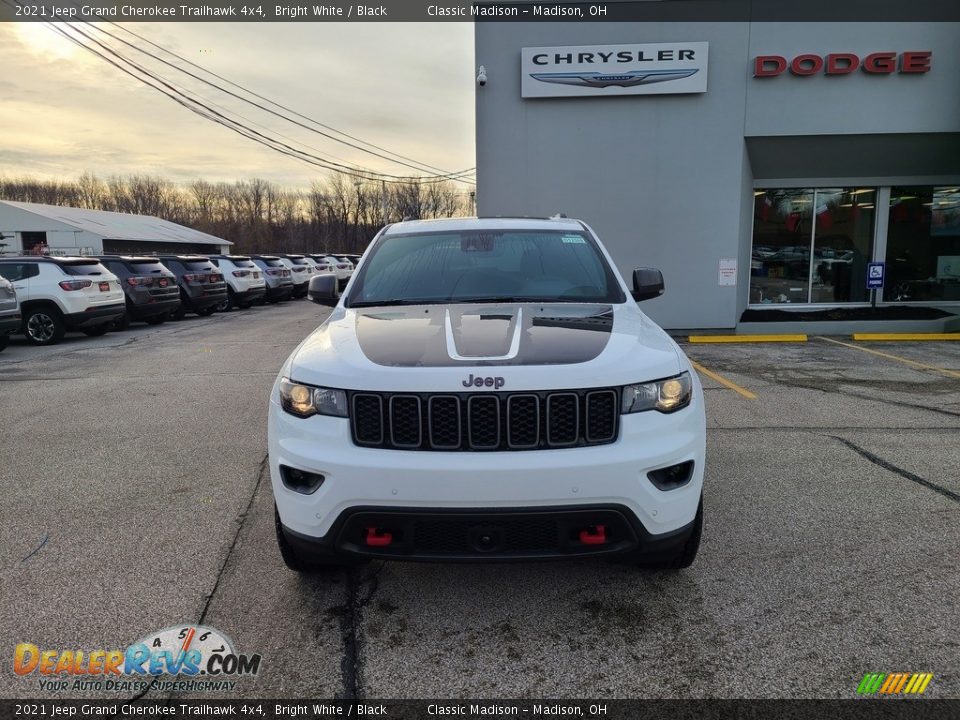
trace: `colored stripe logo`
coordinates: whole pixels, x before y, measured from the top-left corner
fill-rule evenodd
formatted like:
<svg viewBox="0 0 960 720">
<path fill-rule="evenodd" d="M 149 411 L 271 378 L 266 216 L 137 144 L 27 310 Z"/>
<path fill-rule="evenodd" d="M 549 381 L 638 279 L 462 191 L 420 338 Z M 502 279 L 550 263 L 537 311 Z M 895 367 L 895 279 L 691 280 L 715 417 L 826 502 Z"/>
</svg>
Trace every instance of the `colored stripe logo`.
<svg viewBox="0 0 960 720">
<path fill-rule="evenodd" d="M 932 673 L 866 673 L 857 689 L 857 694 L 884 694 L 888 695 L 901 694 L 923 694 L 933 677 Z"/>
</svg>

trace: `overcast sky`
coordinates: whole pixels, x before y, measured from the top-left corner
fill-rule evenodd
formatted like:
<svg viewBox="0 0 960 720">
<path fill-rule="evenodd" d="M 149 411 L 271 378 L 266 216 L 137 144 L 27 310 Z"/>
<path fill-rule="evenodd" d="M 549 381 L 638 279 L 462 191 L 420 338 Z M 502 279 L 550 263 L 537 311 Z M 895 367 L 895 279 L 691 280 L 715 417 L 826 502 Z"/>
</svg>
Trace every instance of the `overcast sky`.
<svg viewBox="0 0 960 720">
<path fill-rule="evenodd" d="M 124 26 L 220 75 L 317 120 L 388 149 L 447 170 L 459 170 L 474 166 L 473 61 L 473 26 L 469 23 L 321 23 L 129 23 Z M 254 143 L 195 115 L 37 23 L 0 23 L 0 174 L 70 178 L 88 170 L 99 175 L 138 173 L 159 174 L 181 182 L 201 177 L 217 181 L 261 176 L 290 187 L 305 187 L 324 172 Z M 314 147 L 316 154 L 397 175 L 410 171 L 310 133 L 230 99 L 162 65 L 152 65 L 168 77 L 197 90 L 199 94 L 279 133 Z M 124 54 L 140 55 L 125 47 Z"/>
</svg>

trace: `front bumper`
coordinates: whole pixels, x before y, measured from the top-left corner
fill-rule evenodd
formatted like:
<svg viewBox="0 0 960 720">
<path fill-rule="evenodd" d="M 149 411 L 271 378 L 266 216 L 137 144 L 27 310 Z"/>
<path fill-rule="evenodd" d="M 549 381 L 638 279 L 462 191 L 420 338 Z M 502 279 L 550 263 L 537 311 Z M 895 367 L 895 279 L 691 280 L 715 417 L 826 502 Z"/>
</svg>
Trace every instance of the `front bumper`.
<svg viewBox="0 0 960 720">
<path fill-rule="evenodd" d="M 497 452 L 402 451 L 359 447 L 353 444 L 347 419 L 319 416 L 303 419 L 287 414 L 271 399 L 268 425 L 269 457 L 272 485 L 282 525 L 294 537 L 328 544 L 337 542 L 335 528 L 358 510 L 385 512 L 414 507 L 417 513 L 460 510 L 492 512 L 522 509 L 526 512 L 582 507 L 617 507 L 638 535 L 658 536 L 681 531 L 694 521 L 702 489 L 705 451 L 705 423 L 701 392 L 696 392 L 691 406 L 669 416 L 653 411 L 622 416 L 619 438 L 612 444 L 564 449 Z M 693 459 L 693 475 L 683 487 L 660 491 L 647 477 L 647 472 Z M 308 496 L 284 486 L 279 465 L 324 475 L 324 483 Z"/>
<path fill-rule="evenodd" d="M 524 561 L 615 555 L 640 552 L 647 558 L 674 554 L 688 539 L 693 523 L 669 533 L 652 536 L 624 506 L 578 505 L 524 509 L 462 511 L 450 509 L 354 507 L 340 515 L 325 537 L 315 538 L 295 532 L 280 524 L 286 541 L 301 556 L 320 560 L 338 555 L 370 558 L 443 562 Z M 583 532 L 597 536 L 598 528 L 603 528 L 603 543 L 584 541 Z M 366 538 L 372 530 L 381 543 L 370 544 Z"/>
<path fill-rule="evenodd" d="M 85 312 L 65 314 L 63 317 L 66 327 L 70 329 L 78 329 L 106 323 L 114 320 L 122 316 L 126 310 L 126 304 L 122 302 L 117 304 L 90 307 Z"/>
</svg>

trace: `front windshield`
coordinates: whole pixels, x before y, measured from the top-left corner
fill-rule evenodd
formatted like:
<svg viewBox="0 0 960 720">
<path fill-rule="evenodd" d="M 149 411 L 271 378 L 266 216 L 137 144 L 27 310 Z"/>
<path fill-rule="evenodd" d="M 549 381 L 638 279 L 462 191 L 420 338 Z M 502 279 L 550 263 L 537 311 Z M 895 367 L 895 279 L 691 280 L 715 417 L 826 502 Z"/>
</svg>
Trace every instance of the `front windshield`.
<svg viewBox="0 0 960 720">
<path fill-rule="evenodd" d="M 625 298 L 608 264 L 591 238 L 585 233 L 573 231 L 471 230 L 467 231 L 387 236 L 374 247 L 354 283 L 345 304 L 349 307 L 400 304 L 466 302 L 624 302 Z"/>
</svg>

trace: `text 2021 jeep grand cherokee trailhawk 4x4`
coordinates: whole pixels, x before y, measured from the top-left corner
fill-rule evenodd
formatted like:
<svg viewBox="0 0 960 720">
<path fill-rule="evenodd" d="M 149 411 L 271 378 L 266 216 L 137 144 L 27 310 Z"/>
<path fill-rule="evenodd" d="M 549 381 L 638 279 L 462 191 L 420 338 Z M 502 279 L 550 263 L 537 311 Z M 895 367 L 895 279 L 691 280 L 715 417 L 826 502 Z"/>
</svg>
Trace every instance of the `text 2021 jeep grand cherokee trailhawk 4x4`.
<svg viewBox="0 0 960 720">
<path fill-rule="evenodd" d="M 689 361 L 671 338 L 642 313 L 635 302 L 663 294 L 663 278 L 657 270 L 635 269 L 631 293 L 592 230 L 581 221 L 558 219 L 470 219 L 395 223 L 380 231 L 362 260 L 347 294 L 338 303 L 335 278 L 323 274 L 311 280 L 310 299 L 335 306 L 328 319 L 289 356 L 276 380 L 269 406 L 269 458 L 279 547 L 286 564 L 297 571 L 371 558 L 410 560 L 513 560 L 610 555 L 649 567 L 687 567 L 696 555 L 701 533 L 705 437 L 703 392 Z"/>
</svg>

